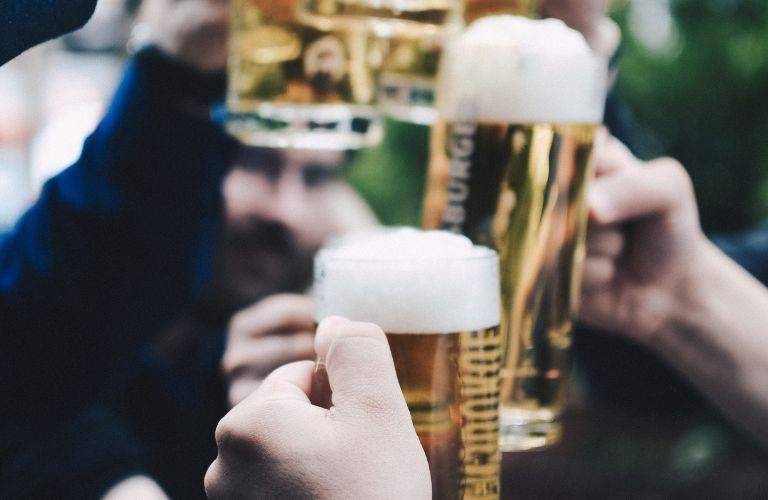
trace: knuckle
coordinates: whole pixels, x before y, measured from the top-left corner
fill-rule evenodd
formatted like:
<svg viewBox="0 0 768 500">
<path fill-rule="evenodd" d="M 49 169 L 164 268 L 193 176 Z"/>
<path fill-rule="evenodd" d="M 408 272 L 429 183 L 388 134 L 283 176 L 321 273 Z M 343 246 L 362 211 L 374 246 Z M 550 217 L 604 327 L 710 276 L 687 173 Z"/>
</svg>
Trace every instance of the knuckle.
<svg viewBox="0 0 768 500">
<path fill-rule="evenodd" d="M 221 498 L 221 491 L 222 483 L 219 471 L 220 467 L 219 460 L 218 457 L 211 465 L 206 472 L 203 482 L 206 495 L 209 499 L 214 499 Z"/>
<path fill-rule="evenodd" d="M 228 336 L 234 336 L 239 334 L 243 332 L 246 328 L 246 322 L 248 314 L 248 310 L 238 312 L 230 319 L 227 331 L 228 331 Z"/>
<path fill-rule="evenodd" d="M 236 349 L 229 348 L 222 357 L 221 366 L 222 371 L 227 377 L 231 377 L 236 374 L 239 370 L 242 364 L 237 354 L 235 354 Z"/>
<path fill-rule="evenodd" d="M 687 192 L 693 192 L 693 184 L 689 174 L 683 165 L 678 161 L 672 158 L 664 158 L 660 160 L 660 164 L 668 173 L 672 181 L 678 189 L 684 190 Z"/>
<path fill-rule="evenodd" d="M 237 439 L 236 433 L 234 432 L 228 416 L 224 416 L 219 422 L 215 430 L 215 440 L 220 451 L 224 451 L 228 449 L 235 439 Z"/>
<path fill-rule="evenodd" d="M 253 450 L 253 444 L 249 438 L 249 434 L 239 425 L 237 425 L 233 418 L 228 414 L 219 421 L 215 431 L 215 438 L 220 454 L 231 456 L 246 456 L 252 454 Z"/>
</svg>

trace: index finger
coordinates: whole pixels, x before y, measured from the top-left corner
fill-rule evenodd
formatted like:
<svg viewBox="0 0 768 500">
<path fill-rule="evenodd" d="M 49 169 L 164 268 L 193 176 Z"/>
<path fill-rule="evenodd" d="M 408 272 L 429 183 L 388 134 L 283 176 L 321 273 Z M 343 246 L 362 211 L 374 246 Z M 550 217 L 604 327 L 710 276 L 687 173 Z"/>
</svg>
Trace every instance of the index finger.
<svg viewBox="0 0 768 500">
<path fill-rule="evenodd" d="M 283 294 L 269 297 L 237 313 L 230 322 L 228 335 L 238 337 L 248 337 L 261 336 L 277 330 L 302 330 L 310 332 L 314 330 L 314 302 L 310 297 L 302 295 Z"/>
<path fill-rule="evenodd" d="M 595 137 L 595 175 L 598 177 L 616 172 L 620 170 L 638 165 L 638 161 L 626 146 L 620 141 L 602 128 Z"/>
</svg>

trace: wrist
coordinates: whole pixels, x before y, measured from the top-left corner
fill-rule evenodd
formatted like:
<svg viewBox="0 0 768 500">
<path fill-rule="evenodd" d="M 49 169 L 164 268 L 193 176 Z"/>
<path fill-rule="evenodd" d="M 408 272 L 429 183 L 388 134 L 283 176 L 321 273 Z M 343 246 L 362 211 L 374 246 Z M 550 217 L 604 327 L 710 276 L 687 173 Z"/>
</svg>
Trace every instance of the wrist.
<svg viewBox="0 0 768 500">
<path fill-rule="evenodd" d="M 700 240 L 693 245 L 694 249 L 687 257 L 681 270 L 681 278 L 668 299 L 666 313 L 652 345 L 663 353 L 674 349 L 689 333 L 701 330 L 710 320 L 718 301 L 719 285 L 732 279 L 727 275 L 734 271 L 739 272 L 738 266 L 734 263 L 702 235 Z"/>
</svg>

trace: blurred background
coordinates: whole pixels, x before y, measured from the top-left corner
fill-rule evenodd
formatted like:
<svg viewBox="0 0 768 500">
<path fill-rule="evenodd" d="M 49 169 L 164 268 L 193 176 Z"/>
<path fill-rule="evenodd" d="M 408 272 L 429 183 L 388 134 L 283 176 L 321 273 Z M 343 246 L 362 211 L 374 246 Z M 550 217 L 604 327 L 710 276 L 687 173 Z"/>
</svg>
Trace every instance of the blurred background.
<svg viewBox="0 0 768 500">
<path fill-rule="evenodd" d="M 737 231 L 764 220 L 768 214 L 768 103 L 765 97 L 768 86 L 768 3 L 763 0 L 635 0 L 618 2 L 612 15 L 622 29 L 622 43 L 617 60 L 619 93 L 636 121 L 635 151 L 644 160 L 665 154 L 677 158 L 688 168 L 695 184 L 704 228 L 708 233 Z M 390 124 L 386 143 L 376 150 L 362 154 L 352 174 L 353 180 L 368 197 L 383 221 L 395 223 L 418 223 L 427 151 L 428 130 L 414 125 Z"/>
<path fill-rule="evenodd" d="M 636 150 L 643 159 L 666 154 L 679 159 L 691 172 L 697 191 L 706 232 L 732 232 L 759 222 L 768 215 L 768 105 L 764 96 L 768 83 L 768 3 L 760 0 L 626 0 L 616 2 L 612 15 L 622 28 L 623 38 L 617 62 L 619 92 L 636 121 Z M 0 69 L 0 224 L 8 224 L 35 193 L 44 178 L 71 162 L 79 151 L 81 140 L 94 126 L 120 75 L 131 25 L 139 0 L 101 0 L 92 21 L 81 31 L 36 48 Z M 428 128 L 388 121 L 385 143 L 358 155 L 350 172 L 351 181 L 362 191 L 384 223 L 418 224 L 427 157 Z"/>
<path fill-rule="evenodd" d="M 622 29 L 622 44 L 616 61 L 618 90 L 636 124 L 635 147 L 642 159 L 669 154 L 687 166 L 695 184 L 704 229 L 709 233 L 735 232 L 768 219 L 768 30 L 768 3 L 764 0 L 637 0 L 618 2 L 611 14 Z M 608 490 L 642 498 L 768 498 L 768 459 L 763 451 L 734 429 L 703 402 L 681 412 L 660 415 L 652 412 L 616 415 L 583 408 L 572 419 L 564 444 L 555 450 L 505 458 L 505 465 L 518 479 L 521 497 L 577 497 L 602 498 Z M 31 50 L 0 69 L 0 228 L 10 225 L 35 196 L 44 180 L 77 158 L 84 138 L 93 130 L 110 99 L 122 70 L 138 0 L 101 0 L 92 21 L 80 31 Z M 419 224 L 428 155 L 428 127 L 387 120 L 384 144 L 356 154 L 347 174 L 385 224 Z M 561 480 L 548 485 L 536 482 L 553 474 Z"/>
</svg>

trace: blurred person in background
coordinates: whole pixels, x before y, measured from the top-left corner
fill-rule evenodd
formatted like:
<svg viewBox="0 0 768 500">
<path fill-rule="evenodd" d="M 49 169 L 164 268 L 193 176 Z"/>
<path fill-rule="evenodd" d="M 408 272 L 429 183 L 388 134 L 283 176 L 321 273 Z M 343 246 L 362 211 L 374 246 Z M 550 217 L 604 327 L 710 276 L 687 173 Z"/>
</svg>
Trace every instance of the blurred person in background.
<svg viewBox="0 0 768 500">
<path fill-rule="evenodd" d="M 161 498 L 166 491 L 179 499 L 202 496 L 202 477 L 215 452 L 213 430 L 228 407 L 219 374 L 224 329 L 232 311 L 277 291 L 303 292 L 310 280 L 311 254 L 327 235 L 374 220 L 360 199 L 339 179 L 344 153 L 269 150 L 239 146 L 210 121 L 208 108 L 223 96 L 228 2 L 200 0 L 161 0 L 147 4 L 156 44 L 141 50 L 130 64 L 107 114 L 85 145 L 79 162 L 46 184 L 40 198 L 11 231 L 0 236 L 0 309 L 2 322 L 2 383 L 10 404 L 3 408 L 1 435 L 0 496 L 7 498 L 90 498 L 110 490 L 109 498 Z M 294 351 L 296 360 L 311 356 L 311 342 Z M 216 270 L 211 290 L 200 300 L 203 285 L 210 280 L 212 263 Z M 178 321 L 161 334 L 157 332 L 175 316 Z"/>
<path fill-rule="evenodd" d="M 210 75 L 199 80 L 186 79 L 189 68 L 168 68 L 157 52 L 147 51 L 130 65 L 108 113 L 84 145 L 79 162 L 47 183 L 36 203 L 11 230 L 0 235 L 0 379 L 6 403 L 0 411 L 0 498 L 93 498 L 118 479 L 143 470 L 136 466 L 143 452 L 128 434 L 120 431 L 115 411 L 98 400 L 117 383 L 107 375 L 128 374 L 141 356 L 140 346 L 196 297 L 209 277 L 221 207 L 220 184 L 237 146 L 213 124 L 190 110 L 207 107 L 217 96 L 223 77 Z M 32 3 L 21 2 L 25 12 L 35 15 Z"/>
</svg>

